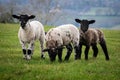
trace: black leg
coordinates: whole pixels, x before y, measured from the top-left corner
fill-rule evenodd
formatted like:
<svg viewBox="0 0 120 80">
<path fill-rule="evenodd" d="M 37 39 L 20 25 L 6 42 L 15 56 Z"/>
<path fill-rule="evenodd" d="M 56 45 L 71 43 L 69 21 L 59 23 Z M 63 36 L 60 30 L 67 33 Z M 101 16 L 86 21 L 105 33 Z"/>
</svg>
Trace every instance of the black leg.
<svg viewBox="0 0 120 80">
<path fill-rule="evenodd" d="M 82 48 L 82 44 L 79 44 L 79 57 L 81 60 Z"/>
<path fill-rule="evenodd" d="M 109 57 L 107 48 L 105 40 L 102 40 L 100 43 L 101 46 L 105 55 L 107 61 L 108 59 L 109 61 Z"/>
<path fill-rule="evenodd" d="M 97 57 L 98 51 L 97 45 L 95 44 L 96 45 L 92 45 L 93 53 L 93 57 Z"/>
<path fill-rule="evenodd" d="M 86 46 L 85 53 L 85 60 L 88 60 L 88 54 L 90 46 Z"/>
<path fill-rule="evenodd" d="M 29 48 L 28 51 L 28 55 L 31 55 L 32 52 Z"/>
<path fill-rule="evenodd" d="M 64 49 L 59 49 L 58 52 L 58 56 L 60 63 L 62 60 L 62 50 Z"/>
<path fill-rule="evenodd" d="M 23 59 L 26 59 L 27 57 L 26 53 L 26 49 L 22 49 L 24 56 L 23 54 Z"/>
<path fill-rule="evenodd" d="M 69 60 L 69 58 L 71 54 L 73 49 L 71 44 L 70 44 L 66 46 L 67 50 L 67 55 L 65 56 L 65 60 Z"/>
<path fill-rule="evenodd" d="M 23 54 L 26 55 L 26 49 L 23 49 Z"/>
<path fill-rule="evenodd" d="M 83 46 L 80 45 L 78 46 L 76 46 L 74 47 L 76 55 L 75 56 L 75 60 L 80 59 L 81 59 L 81 47 Z"/>
</svg>

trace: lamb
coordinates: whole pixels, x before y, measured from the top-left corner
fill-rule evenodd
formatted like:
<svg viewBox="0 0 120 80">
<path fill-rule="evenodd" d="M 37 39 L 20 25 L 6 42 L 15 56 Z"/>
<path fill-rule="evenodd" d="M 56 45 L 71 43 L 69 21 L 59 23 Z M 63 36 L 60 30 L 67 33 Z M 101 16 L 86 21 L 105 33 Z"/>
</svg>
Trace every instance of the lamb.
<svg viewBox="0 0 120 80">
<path fill-rule="evenodd" d="M 92 46 L 93 51 L 94 53 L 93 52 L 93 57 L 97 57 L 98 52 L 97 43 L 99 43 L 102 48 L 105 55 L 106 60 L 109 60 L 109 57 L 107 48 L 105 39 L 104 35 L 102 31 L 98 29 L 93 29 L 95 28 L 91 29 L 93 28 L 89 28 L 89 24 L 91 24 L 95 22 L 95 20 L 89 20 L 91 21 L 85 20 L 75 19 L 76 22 L 81 24 L 80 30 L 79 30 L 81 35 L 80 34 L 80 38 L 81 36 L 79 46 L 80 52 L 80 58 L 81 60 L 82 46 L 83 45 L 87 46 L 86 47 L 85 52 L 85 59 L 88 60 L 88 54 L 90 46 Z"/>
<path fill-rule="evenodd" d="M 44 49 L 45 35 L 44 28 L 42 24 L 38 21 L 31 21 L 31 22 L 28 20 L 35 18 L 35 16 L 33 15 L 28 16 L 30 15 L 12 15 L 12 17 L 18 19 L 20 22 L 20 26 L 18 34 L 18 36 L 21 46 L 22 44 L 22 49 L 24 56 L 23 54 L 23 58 L 28 59 L 26 60 L 30 60 L 34 50 L 34 44 L 35 40 L 39 39 L 38 40 L 40 41 L 41 46 L 41 54 L 42 52 L 41 58 L 45 58 L 44 55 L 44 53 L 42 51 Z M 28 49 L 26 49 L 26 45 L 28 42 Z"/>
<path fill-rule="evenodd" d="M 49 56 L 51 61 L 55 61 L 56 56 L 57 54 L 60 62 L 62 61 L 62 51 L 64 47 L 65 45 L 67 49 L 67 53 L 65 57 L 65 60 L 69 60 L 69 58 L 71 54 L 73 49 L 71 43 L 73 44 L 75 51 L 76 55 L 75 53 L 75 59 L 78 59 L 78 51 L 79 47 L 78 49 L 79 43 L 79 31 L 76 26 L 75 26 L 71 24 L 64 24 L 66 25 L 62 25 L 55 28 L 50 29 L 47 33 L 46 36 L 46 40 L 45 38 L 46 42 L 46 49 L 43 50 L 43 52 L 48 51 Z"/>
</svg>

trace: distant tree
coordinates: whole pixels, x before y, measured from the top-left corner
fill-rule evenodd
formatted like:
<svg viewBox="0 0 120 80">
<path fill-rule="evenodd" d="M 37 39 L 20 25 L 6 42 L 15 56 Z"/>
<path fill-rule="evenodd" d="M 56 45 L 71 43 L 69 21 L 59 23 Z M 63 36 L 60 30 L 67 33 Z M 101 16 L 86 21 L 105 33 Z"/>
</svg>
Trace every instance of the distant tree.
<svg viewBox="0 0 120 80">
<path fill-rule="evenodd" d="M 31 0 L 29 1 L 32 7 L 33 11 L 37 11 L 37 13 L 35 13 L 39 18 L 39 20 L 41 20 L 43 24 L 48 25 L 53 24 L 54 20 L 60 16 L 59 14 L 60 10 L 60 6 L 58 7 L 57 3 L 58 5 L 58 0 L 54 0 L 54 3 L 53 0 L 39 0 L 33 1 L 35 0 Z"/>
<path fill-rule="evenodd" d="M 1 4 L 0 9 L 0 22 L 5 23 L 9 22 L 8 23 L 14 22 L 13 21 L 13 19 L 11 15 L 14 13 L 14 9 L 16 8 L 16 4 L 17 0 L 11 0 L 13 1 L 9 1 L 7 2 L 6 0 L 6 3 Z"/>
</svg>

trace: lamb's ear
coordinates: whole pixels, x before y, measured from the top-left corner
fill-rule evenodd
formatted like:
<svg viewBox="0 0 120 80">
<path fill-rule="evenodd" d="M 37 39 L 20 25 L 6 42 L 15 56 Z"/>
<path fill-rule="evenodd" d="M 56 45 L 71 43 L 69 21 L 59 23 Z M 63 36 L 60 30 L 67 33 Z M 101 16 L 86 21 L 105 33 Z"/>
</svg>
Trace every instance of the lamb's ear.
<svg viewBox="0 0 120 80">
<path fill-rule="evenodd" d="M 91 20 L 90 19 L 89 24 L 91 24 L 95 23 L 95 20 Z"/>
<path fill-rule="evenodd" d="M 13 15 L 11 16 L 14 18 L 19 19 L 20 17 L 21 16 Z"/>
<path fill-rule="evenodd" d="M 81 20 L 79 19 L 75 19 L 75 20 L 77 23 L 81 23 Z"/>
<path fill-rule="evenodd" d="M 46 49 L 42 50 L 42 52 L 46 52 L 50 50 L 49 49 Z"/>
<path fill-rule="evenodd" d="M 29 19 L 31 19 L 35 18 L 35 15 L 31 15 L 30 17 L 29 15 Z"/>
</svg>

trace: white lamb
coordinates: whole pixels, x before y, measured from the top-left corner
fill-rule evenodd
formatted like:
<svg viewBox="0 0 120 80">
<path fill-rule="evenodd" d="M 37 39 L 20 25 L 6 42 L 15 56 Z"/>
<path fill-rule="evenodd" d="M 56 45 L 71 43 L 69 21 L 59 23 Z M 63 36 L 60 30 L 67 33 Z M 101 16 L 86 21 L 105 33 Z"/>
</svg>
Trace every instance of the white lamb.
<svg viewBox="0 0 120 80">
<path fill-rule="evenodd" d="M 41 46 L 41 54 L 42 52 L 41 58 L 44 58 L 44 53 L 42 51 L 44 48 L 45 34 L 43 25 L 38 21 L 31 21 L 30 23 L 29 19 L 32 19 L 36 17 L 33 15 L 30 16 L 26 15 L 22 15 L 18 16 L 16 15 L 12 15 L 12 16 L 20 21 L 20 26 L 22 27 L 19 28 L 18 37 L 22 46 L 23 54 L 24 54 L 24 58 L 29 60 L 29 58 L 30 60 L 34 49 L 34 44 L 35 40 L 39 39 Z M 28 50 L 26 50 L 26 45 L 28 42 Z"/>
<path fill-rule="evenodd" d="M 75 54 L 75 59 L 78 59 L 77 53 L 78 54 L 79 36 L 80 36 L 79 31 L 76 26 L 75 26 L 71 24 L 65 24 L 67 25 L 62 25 L 55 28 L 50 29 L 47 33 L 46 36 L 46 47 L 47 49 L 42 50 L 44 51 L 48 51 L 49 56 L 51 61 L 55 61 L 56 55 L 58 54 L 59 61 L 62 61 L 62 54 L 63 46 L 66 46 L 67 50 L 67 54 L 65 58 L 65 60 L 68 60 L 72 52 L 72 48 L 73 49 L 71 44 L 72 42 L 75 50 L 76 56 Z"/>
</svg>

